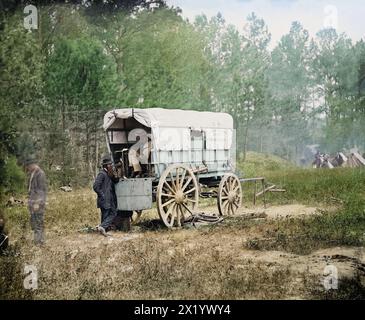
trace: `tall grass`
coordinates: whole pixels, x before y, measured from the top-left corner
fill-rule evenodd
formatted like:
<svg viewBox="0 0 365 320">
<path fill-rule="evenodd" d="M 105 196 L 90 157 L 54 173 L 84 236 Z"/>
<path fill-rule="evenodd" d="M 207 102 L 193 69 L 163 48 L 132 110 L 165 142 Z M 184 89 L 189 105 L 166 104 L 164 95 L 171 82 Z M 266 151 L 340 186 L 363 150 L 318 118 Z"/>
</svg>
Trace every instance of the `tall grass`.
<svg viewBox="0 0 365 320">
<path fill-rule="evenodd" d="M 272 172 L 265 176 L 272 182 L 287 190 L 285 193 L 274 194 L 268 195 L 269 202 L 282 204 L 296 202 L 314 205 L 337 207 L 336 212 L 325 210 L 317 215 L 312 216 L 305 219 L 299 218 L 282 219 L 271 222 L 272 227 L 267 230 L 267 237 L 272 240 L 260 242 L 254 239 L 249 245 L 257 249 L 276 249 L 305 254 L 322 247 L 328 247 L 340 245 L 346 245 L 363 246 L 365 239 L 365 170 L 359 169 L 343 169 L 325 170 L 303 169 L 293 169 L 289 170 Z"/>
</svg>

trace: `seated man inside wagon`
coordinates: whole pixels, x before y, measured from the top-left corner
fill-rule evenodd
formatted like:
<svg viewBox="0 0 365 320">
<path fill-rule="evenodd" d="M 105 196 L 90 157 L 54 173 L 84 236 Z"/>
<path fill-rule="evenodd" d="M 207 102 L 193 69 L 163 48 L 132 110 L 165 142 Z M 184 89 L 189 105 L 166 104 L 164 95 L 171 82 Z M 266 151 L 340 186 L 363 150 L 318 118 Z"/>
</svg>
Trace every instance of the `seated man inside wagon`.
<svg viewBox="0 0 365 320">
<path fill-rule="evenodd" d="M 148 175 L 148 164 L 150 160 L 150 156 L 152 147 L 150 142 L 152 141 L 140 142 L 140 136 L 136 136 L 136 142 L 129 150 L 128 154 L 128 158 L 129 166 L 133 168 L 133 172 L 132 177 L 136 177 L 136 178 Z"/>
</svg>

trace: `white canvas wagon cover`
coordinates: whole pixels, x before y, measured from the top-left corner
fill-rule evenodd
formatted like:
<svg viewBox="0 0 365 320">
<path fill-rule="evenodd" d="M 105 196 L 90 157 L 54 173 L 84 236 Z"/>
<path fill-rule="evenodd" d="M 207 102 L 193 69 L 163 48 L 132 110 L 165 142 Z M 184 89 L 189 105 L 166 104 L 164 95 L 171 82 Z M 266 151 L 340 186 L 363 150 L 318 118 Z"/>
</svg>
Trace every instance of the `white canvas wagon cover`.
<svg viewBox="0 0 365 320">
<path fill-rule="evenodd" d="M 212 112 L 204 112 L 189 110 L 174 109 L 152 108 L 143 109 L 133 108 L 127 108 L 125 109 L 117 109 L 107 112 L 104 117 L 104 122 L 103 127 L 105 131 L 110 128 L 117 129 L 113 125 L 117 119 L 126 119 L 133 118 L 146 127 L 151 128 L 154 142 L 157 150 L 189 150 L 191 147 L 191 130 L 204 131 L 206 136 L 206 145 L 207 149 L 230 149 L 232 143 L 233 125 L 233 120 L 232 116 L 226 113 Z"/>
<path fill-rule="evenodd" d="M 210 112 L 203 112 L 190 110 L 172 109 L 154 108 L 144 109 L 130 108 L 128 109 L 118 109 L 107 112 L 104 118 L 104 130 L 107 130 L 118 118 L 123 119 L 134 118 L 143 125 L 150 128 L 157 127 L 177 127 L 193 128 L 197 130 L 204 128 L 212 128 L 233 129 L 233 121 L 232 116 L 226 113 Z"/>
</svg>

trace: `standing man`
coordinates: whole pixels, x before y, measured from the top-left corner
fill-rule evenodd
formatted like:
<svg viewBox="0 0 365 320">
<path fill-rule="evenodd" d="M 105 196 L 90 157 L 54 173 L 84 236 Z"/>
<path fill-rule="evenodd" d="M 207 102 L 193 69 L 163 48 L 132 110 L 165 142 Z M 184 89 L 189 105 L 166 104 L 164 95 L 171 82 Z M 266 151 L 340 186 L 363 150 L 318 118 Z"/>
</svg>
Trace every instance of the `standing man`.
<svg viewBox="0 0 365 320">
<path fill-rule="evenodd" d="M 112 228 L 113 222 L 117 212 L 117 201 L 115 192 L 114 183 L 118 181 L 118 179 L 114 177 L 111 159 L 107 156 L 102 157 L 102 168 L 97 176 L 93 186 L 93 190 L 97 193 L 97 206 L 101 211 L 101 224 L 97 227 L 99 232 L 105 236 L 107 231 L 108 231 Z"/>
<path fill-rule="evenodd" d="M 28 191 L 29 197 L 28 202 L 28 206 L 31 218 L 30 217 L 31 227 L 34 232 L 34 241 L 36 245 L 42 245 L 45 243 L 44 234 L 44 214 L 46 205 L 47 189 L 47 184 L 46 177 L 44 172 L 38 165 L 36 159 L 27 159 L 24 164 L 26 170 L 30 176 L 29 179 Z"/>
<path fill-rule="evenodd" d="M 7 248 L 8 244 L 8 236 L 6 235 L 5 228 L 5 224 L 1 214 L 1 211 L 0 214 L 0 253 L 1 253 Z"/>
</svg>

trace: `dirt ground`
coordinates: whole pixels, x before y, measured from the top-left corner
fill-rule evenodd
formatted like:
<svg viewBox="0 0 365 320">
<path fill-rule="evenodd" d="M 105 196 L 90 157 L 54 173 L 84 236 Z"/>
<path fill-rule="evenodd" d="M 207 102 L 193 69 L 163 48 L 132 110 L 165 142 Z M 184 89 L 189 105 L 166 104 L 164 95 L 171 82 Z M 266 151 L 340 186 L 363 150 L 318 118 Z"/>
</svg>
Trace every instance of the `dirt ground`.
<svg viewBox="0 0 365 320">
<path fill-rule="evenodd" d="M 257 222 L 257 227 L 248 232 L 243 228 L 227 227 L 228 220 L 221 223 L 219 228 L 214 229 L 202 226 L 170 230 L 155 228 L 154 224 L 158 216 L 155 209 L 143 214 L 139 223 L 134 225 L 130 233 L 111 232 L 109 237 L 104 237 L 98 234 L 82 232 L 74 227 L 62 230 L 58 227 L 49 227 L 47 231 L 47 243 L 43 248 L 33 247 L 31 240 L 31 231 L 27 233 L 22 245 L 22 263 L 34 265 L 40 270 L 40 288 L 34 294 L 35 299 L 165 299 L 301 299 L 312 298 L 311 291 L 323 290 L 324 281 L 328 275 L 328 266 L 335 266 L 338 273 L 338 279 L 351 279 L 359 276 L 365 286 L 365 258 L 363 249 L 354 247 L 335 247 L 319 250 L 305 256 L 277 251 L 250 250 L 244 245 L 247 240 L 260 234 L 262 224 L 273 219 L 282 219 L 320 214 L 322 208 L 310 207 L 299 204 L 282 206 L 277 206 L 241 208 L 237 215 L 238 219 Z M 207 206 L 199 210 L 207 213 L 216 213 L 216 207 Z M 13 241 L 20 241 L 17 235 L 13 234 Z"/>
<path fill-rule="evenodd" d="M 247 218 L 265 218 L 272 219 L 293 217 L 297 217 L 318 214 L 323 208 L 312 207 L 299 204 L 282 205 L 278 206 L 273 206 L 268 204 L 265 209 L 263 206 L 259 206 L 241 207 L 236 213 L 236 215 L 241 216 L 247 216 Z M 208 213 L 215 214 L 217 213 L 217 208 L 213 206 L 210 206 L 203 209 L 203 211 Z M 328 208 L 325 209 L 328 210 Z"/>
</svg>

